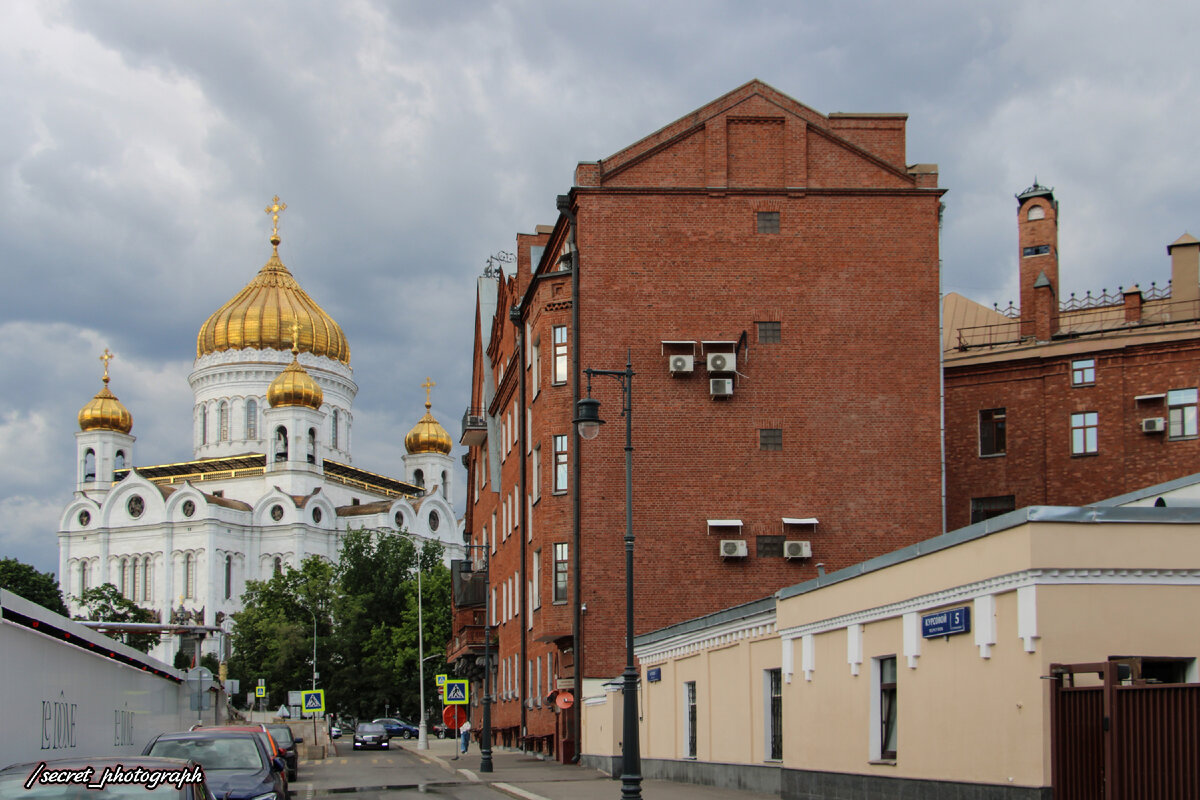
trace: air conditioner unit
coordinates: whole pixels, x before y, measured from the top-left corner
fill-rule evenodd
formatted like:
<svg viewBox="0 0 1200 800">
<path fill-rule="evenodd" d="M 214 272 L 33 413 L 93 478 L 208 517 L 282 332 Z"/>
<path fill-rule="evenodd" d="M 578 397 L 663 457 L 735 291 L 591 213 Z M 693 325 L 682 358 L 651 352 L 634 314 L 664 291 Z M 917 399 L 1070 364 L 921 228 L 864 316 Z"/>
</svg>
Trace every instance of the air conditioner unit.
<svg viewBox="0 0 1200 800">
<path fill-rule="evenodd" d="M 720 541 L 721 556 L 725 558 L 740 558 L 748 556 L 748 549 L 746 541 L 742 539 Z"/>
<path fill-rule="evenodd" d="M 707 354 L 707 368 L 709 372 L 732 372 L 736 370 L 736 355 L 732 352 L 715 352 Z"/>
<path fill-rule="evenodd" d="M 710 380 L 710 393 L 712 397 L 728 397 L 733 395 L 733 379 L 729 378 L 715 378 Z"/>
<path fill-rule="evenodd" d="M 671 373 L 691 373 L 694 369 L 694 356 L 682 354 L 670 356 L 669 367 Z"/>
<path fill-rule="evenodd" d="M 1143 433 L 1158 433 L 1165 431 L 1165 419 L 1162 417 L 1154 417 L 1141 420 L 1141 429 Z"/>
<path fill-rule="evenodd" d="M 789 559 L 812 558 L 811 543 L 808 541 L 798 540 L 784 541 L 784 558 Z"/>
</svg>

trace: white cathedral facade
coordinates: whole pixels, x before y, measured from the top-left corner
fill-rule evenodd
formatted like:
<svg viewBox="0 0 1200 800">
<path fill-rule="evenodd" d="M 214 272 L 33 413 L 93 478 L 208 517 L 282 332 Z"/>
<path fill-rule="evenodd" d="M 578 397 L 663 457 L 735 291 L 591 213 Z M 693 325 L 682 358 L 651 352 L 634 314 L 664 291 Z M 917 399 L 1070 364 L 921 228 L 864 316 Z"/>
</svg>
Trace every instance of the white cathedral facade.
<svg viewBox="0 0 1200 800">
<path fill-rule="evenodd" d="M 356 392 L 348 345 L 339 325 L 306 294 L 279 259 L 277 225 L 270 259 L 244 289 L 208 318 L 198 333 L 195 365 L 188 379 L 194 394 L 193 461 L 136 467 L 131 414 L 109 390 L 108 353 L 104 355 L 103 389 L 78 413 L 76 491 L 62 514 L 58 532 L 60 585 L 73 615 L 82 612 L 76 599 L 86 589 L 110 583 L 139 605 L 157 612 L 160 622 L 209 628 L 202 650 L 224 656 L 232 620 L 248 579 L 263 580 L 313 554 L 336 563 L 343 534 L 361 528 L 403 531 L 416 538 L 441 541 L 448 560 L 463 557 L 463 524 L 454 515 L 455 487 L 450 436 L 431 414 L 427 383 L 426 413 L 405 438 L 404 479 L 391 478 L 352 467 L 353 402 Z M 166 634 L 151 655 L 171 664 L 182 640 Z"/>
</svg>

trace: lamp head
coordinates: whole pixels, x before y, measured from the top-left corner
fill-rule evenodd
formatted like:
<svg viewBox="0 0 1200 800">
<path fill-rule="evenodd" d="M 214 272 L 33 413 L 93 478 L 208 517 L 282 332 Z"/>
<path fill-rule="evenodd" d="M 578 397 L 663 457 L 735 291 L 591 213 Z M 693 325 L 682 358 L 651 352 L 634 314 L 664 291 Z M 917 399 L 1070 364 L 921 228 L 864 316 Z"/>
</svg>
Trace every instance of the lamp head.
<svg viewBox="0 0 1200 800">
<path fill-rule="evenodd" d="M 579 399 L 577 406 L 577 416 L 573 421 L 581 438 L 588 440 L 594 439 L 599 435 L 600 427 L 605 421 L 599 417 L 600 401 L 590 397 Z"/>
</svg>

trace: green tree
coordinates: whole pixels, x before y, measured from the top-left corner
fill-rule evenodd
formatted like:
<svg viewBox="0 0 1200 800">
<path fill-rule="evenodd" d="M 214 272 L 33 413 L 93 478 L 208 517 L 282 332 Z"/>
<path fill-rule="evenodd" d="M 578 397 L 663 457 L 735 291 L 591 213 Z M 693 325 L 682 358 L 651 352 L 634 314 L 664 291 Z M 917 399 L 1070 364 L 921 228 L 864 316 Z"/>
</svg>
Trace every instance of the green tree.
<svg viewBox="0 0 1200 800">
<path fill-rule="evenodd" d="M 110 582 L 84 591 L 76 600 L 85 607 L 85 615 L 77 618 L 92 621 L 142 623 L 153 623 L 158 621 L 154 612 L 139 606 L 131 600 L 122 595 L 119 589 Z M 104 631 L 106 635 L 143 652 L 147 652 L 159 641 L 160 635 L 157 631 L 143 633 L 114 631 Z"/>
<path fill-rule="evenodd" d="M 32 566 L 12 558 L 0 559 L 0 587 L 63 616 L 69 616 L 69 612 L 54 574 L 39 572 Z"/>
<path fill-rule="evenodd" d="M 309 688 L 312 682 L 314 614 L 317 628 L 317 671 L 327 675 L 324 665 L 330 664 L 330 613 L 335 591 L 333 566 L 317 556 L 310 556 L 303 561 L 299 570 L 288 567 L 267 581 L 249 581 L 242 596 L 243 610 L 233 615 L 234 627 L 232 636 L 233 654 L 229 662 L 229 677 L 240 679 L 244 687 L 254 687 L 260 678 L 265 680 L 268 691 L 267 704 L 276 707 L 286 701 L 286 691 Z"/>
</svg>

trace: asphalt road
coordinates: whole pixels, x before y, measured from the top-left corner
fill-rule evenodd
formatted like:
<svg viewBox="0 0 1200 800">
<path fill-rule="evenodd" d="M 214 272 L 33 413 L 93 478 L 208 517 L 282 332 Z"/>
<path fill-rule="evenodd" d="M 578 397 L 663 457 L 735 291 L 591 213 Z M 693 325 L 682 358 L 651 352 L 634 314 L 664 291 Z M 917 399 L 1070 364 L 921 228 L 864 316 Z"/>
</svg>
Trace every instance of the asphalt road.
<svg viewBox="0 0 1200 800">
<path fill-rule="evenodd" d="M 420 795 L 465 800 L 495 800 L 508 797 L 481 783 L 468 781 L 403 749 L 355 751 L 339 744 L 340 755 L 318 761 L 301 762 L 298 780 L 290 785 L 294 800 L 399 800 Z"/>
</svg>

